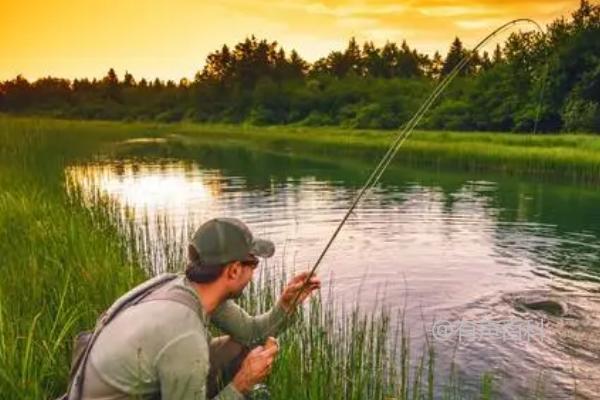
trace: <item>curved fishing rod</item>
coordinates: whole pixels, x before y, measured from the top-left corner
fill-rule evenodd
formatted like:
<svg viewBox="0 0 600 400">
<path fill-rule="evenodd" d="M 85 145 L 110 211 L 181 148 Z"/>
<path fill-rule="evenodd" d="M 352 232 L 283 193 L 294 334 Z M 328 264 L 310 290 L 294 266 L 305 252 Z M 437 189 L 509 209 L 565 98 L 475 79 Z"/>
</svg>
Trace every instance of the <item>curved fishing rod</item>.
<svg viewBox="0 0 600 400">
<path fill-rule="evenodd" d="M 512 26 L 524 22 L 533 24 L 543 36 L 544 33 L 541 27 L 536 21 L 526 18 L 520 18 L 508 22 L 498 28 L 488 35 L 475 46 L 451 71 L 447 76 L 442 79 L 431 94 L 422 104 L 414 115 L 406 124 L 399 134 L 394 140 L 353 201 L 338 225 L 298 291 L 292 302 L 292 306 L 296 304 L 301 294 L 310 280 L 345 223 L 354 210 L 365 193 L 377 183 L 402 145 L 431 106 L 437 99 L 445 89 L 464 67 L 470 62 L 476 52 L 498 34 Z M 546 68 L 544 74 L 540 97 L 534 125 L 534 134 L 537 129 L 547 70 Z"/>
</svg>

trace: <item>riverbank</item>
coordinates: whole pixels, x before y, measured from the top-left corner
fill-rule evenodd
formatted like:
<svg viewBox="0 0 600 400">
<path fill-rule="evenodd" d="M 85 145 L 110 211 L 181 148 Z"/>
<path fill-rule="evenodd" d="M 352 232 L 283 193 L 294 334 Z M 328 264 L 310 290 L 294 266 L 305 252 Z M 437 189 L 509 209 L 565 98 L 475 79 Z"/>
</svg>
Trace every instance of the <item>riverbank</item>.
<svg viewBox="0 0 600 400">
<path fill-rule="evenodd" d="M 538 134 L 534 135 L 503 133 L 479 133 L 415 131 L 403 145 L 392 163 L 401 165 L 460 171 L 490 171 L 519 176 L 528 176 L 558 180 L 579 184 L 595 184 L 600 182 L 600 136 L 563 134 L 557 135 Z M 192 138 L 217 138 L 235 142 L 243 142 L 258 149 L 285 152 L 290 154 L 303 153 L 324 158 L 344 156 L 373 160 L 374 165 L 387 150 L 397 132 L 366 130 L 346 130 L 334 128 L 254 127 L 214 125 L 179 124 L 171 127 L 170 132 Z"/>
<path fill-rule="evenodd" d="M 600 183 L 600 136 L 579 134 L 530 134 L 415 131 L 404 144 L 392 164 L 449 171 L 495 172 L 502 174 L 560 181 L 566 183 L 594 185 Z M 334 157 L 359 158 L 375 164 L 387 150 L 397 132 L 370 130 L 353 130 L 337 128 L 314 128 L 287 126 L 260 127 L 241 125 L 216 125 L 181 123 L 174 124 L 138 123 L 128 123 L 101 121 L 75 121 L 2 116 L 8 121 L 43 121 L 54 124 L 63 124 L 84 131 L 112 127 L 123 139 L 141 137 L 162 137 L 184 146 L 192 144 L 194 140 L 236 144 L 254 148 L 258 151 L 270 151 L 313 158 L 330 159 Z"/>
</svg>

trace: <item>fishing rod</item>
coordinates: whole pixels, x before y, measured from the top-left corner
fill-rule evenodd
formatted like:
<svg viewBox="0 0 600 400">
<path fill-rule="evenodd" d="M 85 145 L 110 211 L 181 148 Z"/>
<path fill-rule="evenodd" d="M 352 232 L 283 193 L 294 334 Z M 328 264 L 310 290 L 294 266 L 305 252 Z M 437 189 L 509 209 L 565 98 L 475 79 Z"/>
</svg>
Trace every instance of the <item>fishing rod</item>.
<svg viewBox="0 0 600 400">
<path fill-rule="evenodd" d="M 438 84 L 430 95 L 421 105 L 417 111 L 392 142 L 387 151 L 370 175 L 364 184 L 339 223 L 302 284 L 293 300 L 291 309 L 294 309 L 299 298 L 313 276 L 334 241 L 351 214 L 357 206 L 361 199 L 368 190 L 375 186 L 403 144 L 410 135 L 423 116 L 446 88 L 458 74 L 472 59 L 478 50 L 485 45 L 497 35 L 512 26 L 521 23 L 530 23 L 534 25 L 543 36 L 543 30 L 537 22 L 531 19 L 525 18 L 520 18 L 508 22 L 498 28 L 488 35 L 482 40 L 465 56 L 461 60 Z M 546 78 L 548 69 L 547 64 L 543 75 L 542 83 L 534 127 L 534 134 L 537 130 Z"/>
</svg>

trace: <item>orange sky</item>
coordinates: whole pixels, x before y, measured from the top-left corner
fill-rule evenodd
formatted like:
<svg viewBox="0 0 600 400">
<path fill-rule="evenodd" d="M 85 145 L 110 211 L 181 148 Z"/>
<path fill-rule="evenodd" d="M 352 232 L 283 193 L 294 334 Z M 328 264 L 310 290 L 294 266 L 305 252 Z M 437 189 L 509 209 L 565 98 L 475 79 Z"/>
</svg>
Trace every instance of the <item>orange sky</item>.
<svg viewBox="0 0 600 400">
<path fill-rule="evenodd" d="M 513 18 L 528 17 L 544 24 L 561 15 L 569 15 L 579 5 L 579 0 L 472 0 L 468 1 L 434 0 L 395 1 L 387 0 L 291 0 L 287 1 L 265 0 L 103 0 L 0 0 L 0 80 L 11 79 L 21 72 L 29 80 L 48 75 L 71 78 L 103 76 L 110 67 L 114 67 L 120 78 L 127 69 L 138 79 L 142 77 L 178 80 L 183 77 L 192 78 L 201 67 L 207 54 L 225 43 L 232 45 L 251 34 L 277 41 L 287 49 L 296 48 L 304 58 L 312 61 L 332 50 L 344 48 L 349 38 L 354 35 L 359 41 L 372 40 L 377 44 L 383 44 L 385 40 L 400 41 L 405 38 L 411 46 L 428 53 L 438 50 L 445 54 L 452 39 L 458 34 L 468 48 L 496 27 Z"/>
</svg>

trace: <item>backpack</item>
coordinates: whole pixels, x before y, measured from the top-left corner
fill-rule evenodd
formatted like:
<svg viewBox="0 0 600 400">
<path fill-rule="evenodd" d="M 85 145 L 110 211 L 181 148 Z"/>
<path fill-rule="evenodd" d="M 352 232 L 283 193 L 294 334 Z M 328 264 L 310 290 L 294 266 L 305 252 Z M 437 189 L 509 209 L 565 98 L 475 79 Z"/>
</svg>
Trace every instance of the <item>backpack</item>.
<svg viewBox="0 0 600 400">
<path fill-rule="evenodd" d="M 99 318 L 93 331 L 79 332 L 74 341 L 72 360 L 69 376 L 69 383 L 67 392 L 55 400 L 81 400 L 83 391 L 85 368 L 91 349 L 97 338 L 107 324 L 111 322 L 120 312 L 131 306 L 142 302 L 154 300 L 165 300 L 174 301 L 185 305 L 200 315 L 201 311 L 197 299 L 184 290 L 168 290 L 173 287 L 167 284 L 181 275 L 171 273 L 165 273 L 152 278 L 135 287 L 117 299 Z"/>
</svg>

